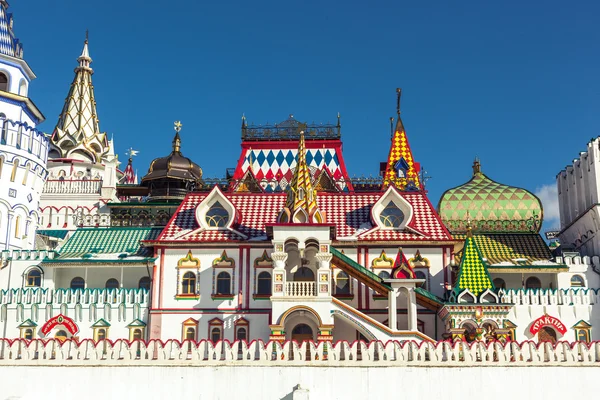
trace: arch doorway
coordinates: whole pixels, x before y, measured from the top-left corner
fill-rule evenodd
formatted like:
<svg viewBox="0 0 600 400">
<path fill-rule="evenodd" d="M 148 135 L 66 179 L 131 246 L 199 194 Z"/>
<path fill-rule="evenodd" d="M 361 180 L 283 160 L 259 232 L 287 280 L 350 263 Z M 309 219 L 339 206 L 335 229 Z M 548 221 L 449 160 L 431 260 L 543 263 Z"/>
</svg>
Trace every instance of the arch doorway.
<svg viewBox="0 0 600 400">
<path fill-rule="evenodd" d="M 545 326 L 541 328 L 538 333 L 538 342 L 549 342 L 553 344 L 557 343 L 557 335 L 555 330 L 550 327 Z"/>
<path fill-rule="evenodd" d="M 67 340 L 68 336 L 67 332 L 64 330 L 58 330 L 55 335 L 55 339 L 56 339 L 62 343 L 63 342 L 66 340 Z"/>
<path fill-rule="evenodd" d="M 306 281 L 315 281 L 315 277 L 314 272 L 309 268 L 304 266 L 299 268 L 294 272 L 294 273 L 293 277 L 295 282 Z"/>
<path fill-rule="evenodd" d="M 301 323 L 295 326 L 292 331 L 292 340 L 297 341 L 295 342 L 301 343 L 305 341 L 314 341 L 313 331 L 311 327 L 306 324 Z"/>
</svg>

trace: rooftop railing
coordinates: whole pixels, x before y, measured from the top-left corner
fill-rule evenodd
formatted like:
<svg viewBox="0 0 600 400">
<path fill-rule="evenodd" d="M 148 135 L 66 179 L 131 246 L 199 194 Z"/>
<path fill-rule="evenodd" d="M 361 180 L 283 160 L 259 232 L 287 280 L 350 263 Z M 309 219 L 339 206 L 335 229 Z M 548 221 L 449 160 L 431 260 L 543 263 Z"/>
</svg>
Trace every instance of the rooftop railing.
<svg viewBox="0 0 600 400">
<path fill-rule="evenodd" d="M 1 290 L 0 294 L 0 305 L 5 304 L 65 304 L 69 305 L 82 304 L 103 304 L 107 303 L 114 304 L 147 304 L 149 297 L 149 291 L 145 289 L 64 289 L 25 288 L 24 289 Z"/>
</svg>

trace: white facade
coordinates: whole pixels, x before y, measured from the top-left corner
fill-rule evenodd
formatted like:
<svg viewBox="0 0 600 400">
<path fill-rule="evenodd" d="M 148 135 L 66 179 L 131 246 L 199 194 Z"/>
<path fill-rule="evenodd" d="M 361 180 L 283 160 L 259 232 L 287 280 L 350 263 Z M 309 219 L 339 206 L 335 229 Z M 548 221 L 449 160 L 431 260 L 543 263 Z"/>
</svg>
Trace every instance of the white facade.
<svg viewBox="0 0 600 400">
<path fill-rule="evenodd" d="M 592 256 L 600 254 L 600 236 L 596 235 L 600 227 L 600 210 L 598 205 L 600 197 L 600 138 L 596 138 L 588 142 L 586 151 L 580 153 L 578 158 L 574 159 L 573 163 L 557 174 L 556 179 L 559 198 L 561 232 L 560 236 L 561 244 L 568 249 L 574 250 L 585 256 Z"/>
<path fill-rule="evenodd" d="M 44 120 L 43 116 L 28 96 L 30 83 L 36 76 L 22 57 L 22 49 L 20 45 L 13 48 L 14 42 L 10 41 L 10 46 L 3 45 L 0 54 L 0 250 L 33 249 L 39 221 L 39 205 L 41 193 L 47 174 L 46 166 L 49 141 L 43 133 L 36 130 L 36 126 Z M 12 21 L 6 11 L 7 5 L 3 1 L 0 5 L 0 25 L 6 25 L 9 30 L 3 38 L 10 40 L 14 35 L 12 31 Z"/>
</svg>

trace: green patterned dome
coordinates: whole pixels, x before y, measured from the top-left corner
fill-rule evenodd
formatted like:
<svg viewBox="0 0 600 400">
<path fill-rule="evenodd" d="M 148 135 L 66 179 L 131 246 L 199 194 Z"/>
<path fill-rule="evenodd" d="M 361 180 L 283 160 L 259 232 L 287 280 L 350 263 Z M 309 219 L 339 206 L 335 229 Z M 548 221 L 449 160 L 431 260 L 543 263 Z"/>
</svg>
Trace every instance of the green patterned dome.
<svg viewBox="0 0 600 400">
<path fill-rule="evenodd" d="M 541 201 L 532 193 L 524 189 L 509 186 L 495 182 L 480 171 L 480 163 L 476 160 L 473 166 L 473 176 L 471 180 L 460 186 L 447 190 L 442 196 L 438 206 L 439 215 L 450 232 L 454 234 L 467 232 L 467 221 L 470 221 L 474 231 L 481 232 L 528 233 L 540 231 L 543 212 Z"/>
</svg>

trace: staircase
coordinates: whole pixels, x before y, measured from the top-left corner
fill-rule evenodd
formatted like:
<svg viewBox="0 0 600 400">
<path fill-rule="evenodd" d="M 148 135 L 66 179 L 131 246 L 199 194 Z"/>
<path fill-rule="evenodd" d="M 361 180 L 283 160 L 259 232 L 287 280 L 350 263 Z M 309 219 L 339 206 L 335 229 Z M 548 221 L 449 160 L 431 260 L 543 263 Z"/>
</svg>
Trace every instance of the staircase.
<svg viewBox="0 0 600 400">
<path fill-rule="evenodd" d="M 332 299 L 332 314 L 337 317 L 344 319 L 351 324 L 369 340 L 378 340 L 382 341 L 397 340 L 401 341 L 410 340 L 418 342 L 428 341 L 435 342 L 433 339 L 417 331 L 393 331 L 388 327 L 365 314 L 333 297 Z"/>
</svg>

